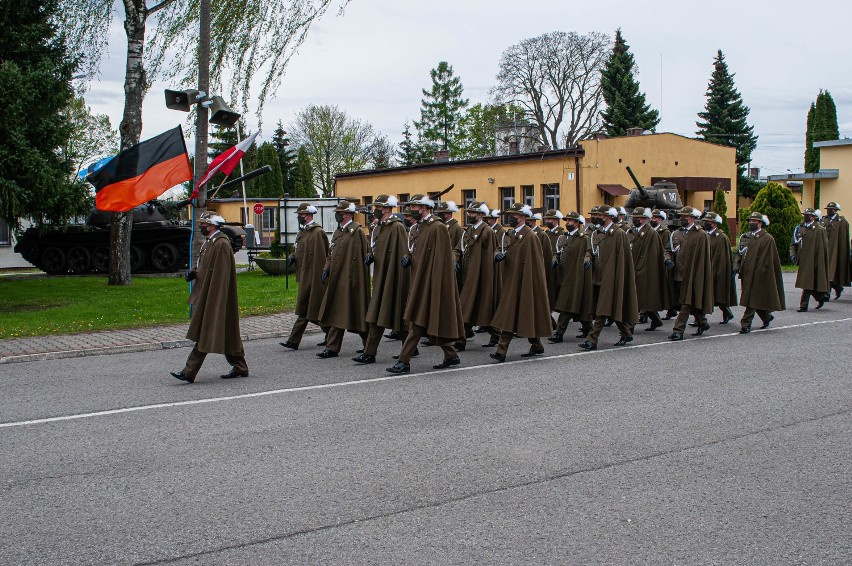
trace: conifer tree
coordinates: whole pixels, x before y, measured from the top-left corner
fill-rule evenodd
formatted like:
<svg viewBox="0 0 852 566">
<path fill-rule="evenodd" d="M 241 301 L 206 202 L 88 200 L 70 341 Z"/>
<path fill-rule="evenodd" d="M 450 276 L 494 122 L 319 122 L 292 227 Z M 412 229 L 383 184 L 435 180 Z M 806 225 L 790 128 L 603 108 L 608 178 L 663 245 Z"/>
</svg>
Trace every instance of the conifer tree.
<svg viewBox="0 0 852 566">
<path fill-rule="evenodd" d="M 316 198 L 317 194 L 313 180 L 313 173 L 309 153 L 305 147 L 299 147 L 295 164 L 293 181 L 294 185 L 294 190 L 292 194 L 293 198 Z"/>
<path fill-rule="evenodd" d="M 422 139 L 425 151 L 430 152 L 437 150 L 449 150 L 451 157 L 457 154 L 459 142 L 458 137 L 458 126 L 469 100 L 462 98 L 463 88 L 459 77 L 453 76 L 453 69 L 446 61 L 441 61 L 436 69 L 430 71 L 432 86 L 430 90 L 422 89 L 423 97 L 421 104 L 421 120 L 414 123 Z"/>
<path fill-rule="evenodd" d="M 812 146 L 814 142 L 840 139 L 837 118 L 836 107 L 832 97 L 828 91 L 820 90 L 815 103 L 811 104 L 807 119 L 805 163 L 805 172 L 814 173 L 818 172 L 820 168 L 820 156 L 819 149 Z M 820 208 L 820 183 L 818 179 L 815 183 L 814 200 L 814 208 Z"/>
<path fill-rule="evenodd" d="M 252 170 L 268 165 L 272 168 L 272 171 L 247 182 L 246 192 L 248 197 L 261 198 L 281 198 L 283 195 L 283 178 L 280 166 L 279 155 L 272 143 L 266 142 L 261 145 L 258 149 L 257 154 L 251 166 Z"/>
<path fill-rule="evenodd" d="M 710 142 L 735 148 L 738 171 L 738 189 L 744 176 L 744 167 L 751 159 L 751 155 L 756 146 L 758 137 L 754 133 L 754 128 L 748 124 L 747 120 L 750 110 L 744 103 L 734 84 L 734 75 L 730 73 L 722 51 L 718 50 L 714 63 L 714 69 L 706 93 L 707 100 L 704 111 L 697 113 L 701 121 L 697 122 L 699 136 Z"/>
<path fill-rule="evenodd" d="M 730 232 L 727 220 L 727 204 L 725 198 L 725 192 L 721 190 L 714 191 L 714 198 L 713 211 L 722 218 L 721 230 L 730 237 Z"/>
<path fill-rule="evenodd" d="M 601 112 L 602 124 L 607 135 L 611 137 L 626 135 L 628 128 L 637 127 L 654 131 L 660 120 L 658 111 L 650 108 L 645 99 L 645 94 L 639 90 L 639 84 L 635 77 L 636 65 L 632 54 L 619 29 L 616 32 L 615 43 L 611 54 L 601 72 L 602 95 L 607 108 Z"/>
<path fill-rule="evenodd" d="M 397 159 L 401 166 L 413 165 L 419 162 L 419 150 L 415 142 L 413 141 L 409 123 L 405 121 L 402 134 L 404 140 L 398 144 Z"/>
<path fill-rule="evenodd" d="M 293 195 L 294 191 L 293 176 L 293 172 L 296 157 L 295 153 L 290 147 L 290 141 L 285 130 L 280 120 L 279 120 L 271 141 L 279 157 L 279 163 L 283 182 L 284 192 Z"/>
</svg>

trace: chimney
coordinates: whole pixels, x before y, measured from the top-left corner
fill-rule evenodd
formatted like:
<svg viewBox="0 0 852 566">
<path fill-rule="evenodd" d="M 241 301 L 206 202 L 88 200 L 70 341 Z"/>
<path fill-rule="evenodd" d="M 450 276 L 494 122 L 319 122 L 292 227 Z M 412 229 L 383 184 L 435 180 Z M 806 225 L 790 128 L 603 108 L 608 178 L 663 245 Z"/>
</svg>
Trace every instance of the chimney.
<svg viewBox="0 0 852 566">
<path fill-rule="evenodd" d="M 517 141 L 509 141 L 508 147 L 508 151 L 509 155 L 517 155 L 520 153 L 519 148 L 519 142 Z"/>
<path fill-rule="evenodd" d="M 633 127 L 627 129 L 627 136 L 630 137 L 636 136 L 640 136 L 644 133 L 644 129 L 640 127 Z"/>
<path fill-rule="evenodd" d="M 607 135 L 602 131 L 595 132 L 597 133 L 592 134 L 591 139 L 594 140 L 602 140 L 607 139 Z"/>
<path fill-rule="evenodd" d="M 436 150 L 434 153 L 434 162 L 449 162 L 449 150 Z"/>
</svg>

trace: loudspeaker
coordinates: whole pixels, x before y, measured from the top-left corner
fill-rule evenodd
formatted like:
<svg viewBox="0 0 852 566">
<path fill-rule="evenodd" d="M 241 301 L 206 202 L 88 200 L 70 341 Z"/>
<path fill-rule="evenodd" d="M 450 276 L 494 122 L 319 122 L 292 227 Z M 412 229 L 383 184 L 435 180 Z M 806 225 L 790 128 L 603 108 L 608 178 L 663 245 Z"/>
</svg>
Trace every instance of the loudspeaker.
<svg viewBox="0 0 852 566">
<path fill-rule="evenodd" d="M 210 117 L 209 122 L 212 124 L 228 127 L 232 127 L 237 123 L 241 116 L 241 114 L 237 113 L 226 104 L 221 96 L 213 96 L 210 108 Z"/>
<path fill-rule="evenodd" d="M 176 91 L 167 89 L 165 91 L 166 105 L 168 109 L 178 110 L 186 112 L 189 112 L 191 106 L 198 102 L 198 95 L 199 91 L 195 90 Z"/>
</svg>

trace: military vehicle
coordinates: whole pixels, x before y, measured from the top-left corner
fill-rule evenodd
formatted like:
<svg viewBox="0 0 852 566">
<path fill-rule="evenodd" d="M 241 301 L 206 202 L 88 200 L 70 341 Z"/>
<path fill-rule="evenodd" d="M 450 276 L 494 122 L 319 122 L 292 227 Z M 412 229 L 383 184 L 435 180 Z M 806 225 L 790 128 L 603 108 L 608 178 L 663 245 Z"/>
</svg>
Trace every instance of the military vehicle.
<svg viewBox="0 0 852 566">
<path fill-rule="evenodd" d="M 49 274 L 68 274 L 105 273 L 109 271 L 110 253 L 110 233 L 111 213 L 95 209 L 90 214 L 85 224 L 70 225 L 66 230 L 30 228 L 25 231 L 18 240 L 15 249 L 24 259 Z M 131 273 L 171 272 L 187 268 L 189 264 L 189 246 L 192 230 L 189 222 L 168 219 L 169 209 L 177 210 L 189 204 L 189 199 L 173 205 L 154 200 L 133 209 L 130 256 Z M 235 254 L 243 245 L 244 230 L 237 225 L 222 226 L 222 231 L 229 235 Z"/>
<path fill-rule="evenodd" d="M 671 217 L 671 212 L 681 209 L 683 206 L 680 199 L 676 184 L 665 181 L 661 181 L 648 188 L 643 187 L 629 166 L 625 168 L 636 185 L 636 189 L 632 189 L 624 206 L 628 213 L 631 213 L 634 208 L 640 207 L 663 210 Z"/>
</svg>

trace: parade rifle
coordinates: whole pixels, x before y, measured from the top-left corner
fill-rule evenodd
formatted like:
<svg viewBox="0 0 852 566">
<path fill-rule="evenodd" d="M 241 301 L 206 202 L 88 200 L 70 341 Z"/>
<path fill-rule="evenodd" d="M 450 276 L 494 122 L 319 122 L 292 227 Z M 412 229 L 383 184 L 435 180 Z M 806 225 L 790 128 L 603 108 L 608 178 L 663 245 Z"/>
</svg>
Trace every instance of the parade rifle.
<svg viewBox="0 0 852 566">
<path fill-rule="evenodd" d="M 442 191 L 438 192 L 429 192 L 428 194 L 429 198 L 434 199 L 432 200 L 439 198 L 454 188 L 454 184 L 451 184 L 451 185 Z"/>
</svg>

